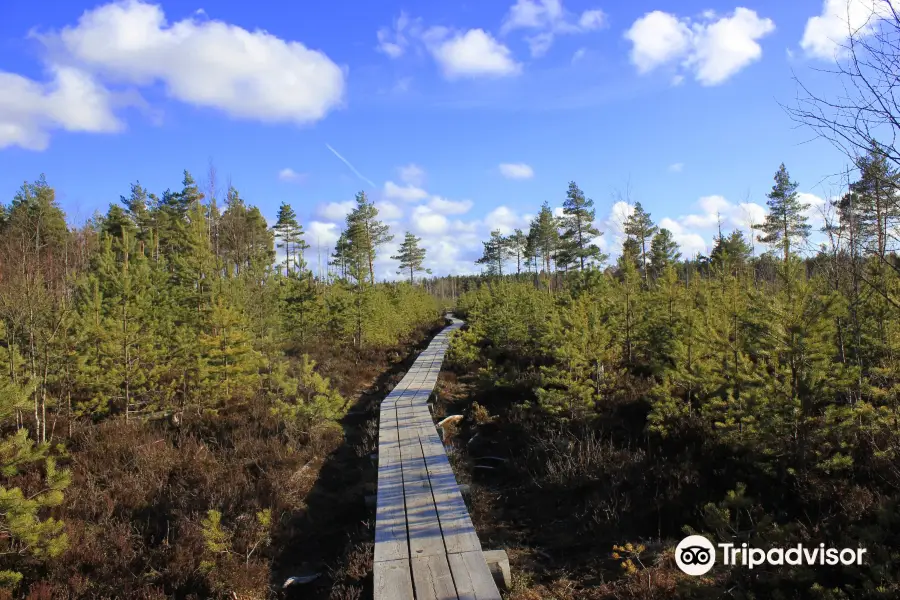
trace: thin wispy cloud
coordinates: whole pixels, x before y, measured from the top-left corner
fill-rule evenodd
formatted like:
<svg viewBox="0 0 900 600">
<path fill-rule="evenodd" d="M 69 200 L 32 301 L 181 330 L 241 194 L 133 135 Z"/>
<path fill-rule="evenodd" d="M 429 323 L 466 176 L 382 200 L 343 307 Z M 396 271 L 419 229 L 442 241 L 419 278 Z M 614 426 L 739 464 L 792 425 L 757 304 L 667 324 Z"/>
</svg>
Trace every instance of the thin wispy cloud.
<svg viewBox="0 0 900 600">
<path fill-rule="evenodd" d="M 345 158 L 341 154 L 328 144 L 326 143 L 326 147 L 339 159 L 355 174 L 358 178 L 367 183 L 374 189 L 378 187 L 374 182 L 363 175 Z"/>
</svg>

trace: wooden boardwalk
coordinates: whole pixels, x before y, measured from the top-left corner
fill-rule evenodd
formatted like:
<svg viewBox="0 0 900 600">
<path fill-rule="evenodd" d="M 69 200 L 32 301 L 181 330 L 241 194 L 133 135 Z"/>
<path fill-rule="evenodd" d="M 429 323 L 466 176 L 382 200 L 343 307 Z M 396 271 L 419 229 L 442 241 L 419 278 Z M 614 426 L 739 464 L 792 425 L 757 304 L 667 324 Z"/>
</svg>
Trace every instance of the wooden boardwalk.
<svg viewBox="0 0 900 600">
<path fill-rule="evenodd" d="M 374 600 L 500 600 L 500 594 L 482 554 L 482 549 L 429 409 L 428 400 L 436 383 L 451 332 L 463 325 L 461 320 L 451 319 L 453 323 L 437 335 L 393 391 L 383 400 L 380 410 L 376 523 L 376 540 L 374 554 Z"/>
</svg>

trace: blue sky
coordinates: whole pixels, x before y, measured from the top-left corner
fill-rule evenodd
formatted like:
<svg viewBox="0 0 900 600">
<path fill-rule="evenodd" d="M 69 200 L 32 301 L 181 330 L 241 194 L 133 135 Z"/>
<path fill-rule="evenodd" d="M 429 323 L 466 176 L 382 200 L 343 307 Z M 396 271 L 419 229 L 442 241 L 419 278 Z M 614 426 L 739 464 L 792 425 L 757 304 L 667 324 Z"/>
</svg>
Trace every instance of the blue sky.
<svg viewBox="0 0 900 600">
<path fill-rule="evenodd" d="M 636 200 L 675 233 L 687 255 L 709 250 L 717 212 L 729 230 L 762 218 L 773 175 L 782 161 L 814 206 L 837 191 L 835 175 L 848 165 L 845 157 L 792 122 L 778 103 L 791 104 L 798 91 L 792 74 L 824 93 L 836 92 L 838 83 L 812 69 L 830 65 L 846 26 L 847 0 L 746 1 L 496 0 L 449 3 L 342 0 L 291 2 L 186 1 L 85 3 L 67 0 L 4 0 L 0 10 L 0 197 L 7 203 L 24 180 L 46 173 L 68 214 L 78 222 L 118 199 L 135 179 L 156 193 L 180 187 L 181 171 L 187 167 L 203 186 L 211 160 L 222 184 L 228 179 L 271 219 L 282 200 L 294 205 L 314 245 L 331 246 L 348 203 L 361 188 L 377 201 L 399 240 L 407 229 L 423 237 L 435 272 L 470 272 L 490 229 L 524 226 L 543 201 L 559 206 L 572 179 L 594 200 L 606 251 L 617 251 L 617 224 Z M 380 276 L 392 276 L 396 266 L 382 259 Z M 861 19 L 860 8 L 851 6 L 850 21 Z"/>
</svg>

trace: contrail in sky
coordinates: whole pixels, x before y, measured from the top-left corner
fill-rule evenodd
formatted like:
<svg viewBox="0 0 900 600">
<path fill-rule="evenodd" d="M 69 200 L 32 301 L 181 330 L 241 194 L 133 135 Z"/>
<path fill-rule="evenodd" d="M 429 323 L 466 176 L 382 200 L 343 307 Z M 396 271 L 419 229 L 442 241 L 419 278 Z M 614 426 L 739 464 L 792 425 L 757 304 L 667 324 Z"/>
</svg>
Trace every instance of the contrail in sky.
<svg viewBox="0 0 900 600">
<path fill-rule="evenodd" d="M 370 185 L 373 189 L 377 189 L 379 187 L 363 175 L 346 159 L 332 147 L 326 143 L 326 147 L 338 158 L 345 164 L 354 172 L 356 176 Z"/>
</svg>

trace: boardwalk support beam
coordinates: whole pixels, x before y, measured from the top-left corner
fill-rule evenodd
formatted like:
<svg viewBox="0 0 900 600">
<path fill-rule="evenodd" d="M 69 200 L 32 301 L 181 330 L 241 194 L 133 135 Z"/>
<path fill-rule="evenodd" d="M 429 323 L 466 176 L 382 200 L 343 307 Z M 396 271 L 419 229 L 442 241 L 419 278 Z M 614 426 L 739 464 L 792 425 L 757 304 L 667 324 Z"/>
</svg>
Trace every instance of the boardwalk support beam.
<svg viewBox="0 0 900 600">
<path fill-rule="evenodd" d="M 483 554 L 496 584 L 502 590 L 509 590 L 511 587 L 511 570 L 507 552 L 502 550 L 494 550 L 484 551 Z"/>
</svg>

